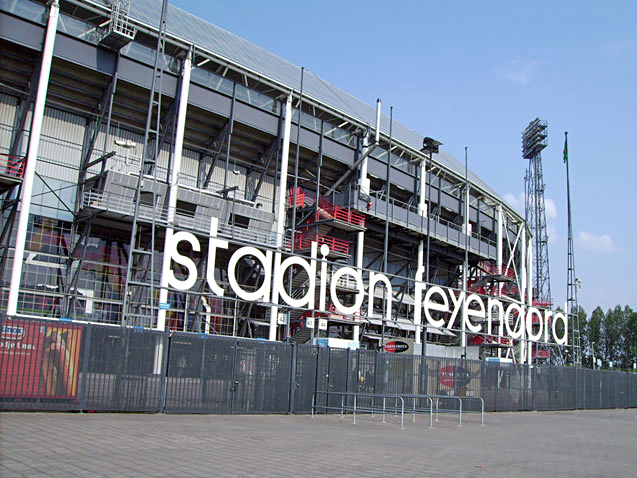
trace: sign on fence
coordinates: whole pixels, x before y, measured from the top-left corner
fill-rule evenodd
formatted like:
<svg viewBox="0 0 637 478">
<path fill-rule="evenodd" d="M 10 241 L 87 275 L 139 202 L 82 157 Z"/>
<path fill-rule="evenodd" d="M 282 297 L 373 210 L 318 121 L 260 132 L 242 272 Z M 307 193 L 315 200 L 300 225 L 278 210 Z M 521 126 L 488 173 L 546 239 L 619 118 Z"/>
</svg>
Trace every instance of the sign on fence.
<svg viewBox="0 0 637 478">
<path fill-rule="evenodd" d="M 78 325 L 59 323 L 30 322 L 7 319 L 3 323 L 0 338 L 0 347 L 1 361 L 0 398 L 31 398 L 76 400 L 77 394 L 79 357 L 81 348 L 82 328 Z"/>
</svg>

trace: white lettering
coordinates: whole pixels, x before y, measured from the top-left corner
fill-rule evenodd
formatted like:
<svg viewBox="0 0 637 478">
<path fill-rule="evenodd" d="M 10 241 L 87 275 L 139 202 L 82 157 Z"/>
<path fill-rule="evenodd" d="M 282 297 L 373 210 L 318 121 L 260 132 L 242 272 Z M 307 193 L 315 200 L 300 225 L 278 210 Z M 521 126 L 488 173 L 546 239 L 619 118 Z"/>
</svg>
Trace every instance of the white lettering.
<svg viewBox="0 0 637 478">
<path fill-rule="evenodd" d="M 210 221 L 210 228 L 209 247 L 207 265 L 206 277 L 208 285 L 212 292 L 218 296 L 223 297 L 224 295 L 224 290 L 216 282 L 214 272 L 215 274 L 216 254 L 217 248 L 222 249 L 228 249 L 228 241 L 217 239 L 218 221 L 217 217 L 212 217 Z"/>
<path fill-rule="evenodd" d="M 486 315 L 483 301 L 478 295 L 474 294 L 470 294 L 467 298 L 465 305 L 465 311 L 464 320 L 467 328 L 471 331 L 478 334 L 481 330 L 481 325 L 472 323 L 469 317 L 473 317 L 484 320 Z M 478 310 L 471 309 L 470 306 L 473 301 L 478 307 Z"/>
<path fill-rule="evenodd" d="M 268 251 L 264 254 L 254 247 L 242 247 L 233 254 L 228 264 L 228 277 L 231 288 L 237 296 L 245 300 L 254 301 L 260 301 L 267 302 L 270 295 L 270 287 L 272 264 L 272 251 Z M 236 276 L 236 266 L 239 260 L 246 256 L 252 256 L 260 261 L 263 269 L 264 277 L 263 283 L 259 289 L 253 292 L 245 291 L 238 282 Z"/>
<path fill-rule="evenodd" d="M 163 252 L 170 255 L 171 260 L 186 267 L 188 271 L 188 275 L 186 279 L 182 280 L 176 278 L 171 267 L 167 272 L 168 285 L 178 290 L 184 291 L 190 289 L 195 285 L 197 278 L 197 269 L 195 263 L 189 258 L 180 254 L 177 250 L 177 246 L 179 242 L 184 241 L 189 242 L 194 252 L 200 252 L 200 245 L 196 237 L 190 232 L 180 231 L 173 234 L 168 240 L 166 246 L 168 250 Z"/>
<path fill-rule="evenodd" d="M 348 315 L 356 313 L 359 311 L 364 299 L 365 291 L 361 272 L 351 267 L 343 267 L 336 271 L 332 277 L 330 285 L 330 297 L 336 308 L 340 313 Z M 353 306 L 344 306 L 337 296 L 336 286 L 339 279 L 346 274 L 349 275 L 355 279 L 358 291 Z"/>
<path fill-rule="evenodd" d="M 443 289 L 438 286 L 433 286 L 426 291 L 425 298 L 425 315 L 430 325 L 437 327 L 444 327 L 444 319 L 434 320 L 430 313 L 431 310 L 441 312 L 449 312 L 449 303 L 446 295 Z M 442 305 L 432 301 L 431 298 L 434 294 L 438 294 L 442 300 Z"/>
</svg>

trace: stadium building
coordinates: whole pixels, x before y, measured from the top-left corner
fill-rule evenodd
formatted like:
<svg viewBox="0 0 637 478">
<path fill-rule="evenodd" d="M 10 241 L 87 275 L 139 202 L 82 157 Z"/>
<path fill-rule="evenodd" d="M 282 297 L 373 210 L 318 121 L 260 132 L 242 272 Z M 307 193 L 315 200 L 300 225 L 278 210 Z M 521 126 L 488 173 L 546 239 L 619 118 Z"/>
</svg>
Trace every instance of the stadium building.
<svg viewBox="0 0 637 478">
<path fill-rule="evenodd" d="M 2 312 L 10 316 L 38 317 L 286 341 L 469 358 L 488 357 L 527 361 L 537 352 L 524 337 L 542 322 L 522 313 L 476 316 L 465 322 L 471 295 L 508 304 L 547 306 L 533 302 L 531 238 L 525 220 L 473 172 L 441 148 L 439 142 L 416 133 L 381 112 L 381 103 L 371 106 L 310 73 L 212 24 L 157 0 L 112 1 L 66 0 L 49 2 L 0 0 L 0 180 L 2 208 L 0 297 Z M 436 306 L 421 313 L 423 282 Z"/>
</svg>

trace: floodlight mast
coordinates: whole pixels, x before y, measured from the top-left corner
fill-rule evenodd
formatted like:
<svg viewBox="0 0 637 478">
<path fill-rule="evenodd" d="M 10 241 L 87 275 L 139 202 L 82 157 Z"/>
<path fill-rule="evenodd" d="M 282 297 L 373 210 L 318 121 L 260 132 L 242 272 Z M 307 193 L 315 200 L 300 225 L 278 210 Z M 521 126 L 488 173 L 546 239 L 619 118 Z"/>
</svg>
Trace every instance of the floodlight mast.
<svg viewBox="0 0 637 478">
<path fill-rule="evenodd" d="M 541 152 L 548 144 L 547 140 L 548 134 L 546 121 L 537 118 L 531 121 L 522 134 L 522 153 L 524 158 L 529 160 L 529 165 L 525 178 L 525 218 L 528 226 L 533 236 L 534 263 L 535 267 L 533 281 L 533 298 L 537 304 L 548 308 L 552 307 L 552 299 L 550 281 L 548 243 L 546 220 L 544 190 L 545 186 L 543 180 Z"/>
</svg>

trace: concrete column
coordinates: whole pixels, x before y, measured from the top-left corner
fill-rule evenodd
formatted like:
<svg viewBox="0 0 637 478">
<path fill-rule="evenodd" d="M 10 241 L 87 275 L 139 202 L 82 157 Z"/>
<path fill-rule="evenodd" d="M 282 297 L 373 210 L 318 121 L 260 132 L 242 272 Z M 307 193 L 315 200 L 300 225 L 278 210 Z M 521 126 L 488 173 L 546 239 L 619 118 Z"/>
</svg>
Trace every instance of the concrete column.
<svg viewBox="0 0 637 478">
<path fill-rule="evenodd" d="M 171 263 L 170 254 L 167 254 L 167 248 L 174 233 L 174 223 L 176 206 L 178 195 L 178 181 L 182 162 L 183 144 L 190 81 L 192 66 L 192 48 L 184 61 L 183 68 L 181 86 L 179 94 L 179 107 L 177 119 L 174 159 L 171 172 L 169 170 L 169 194 L 168 199 L 167 222 L 168 223 L 165 235 L 164 250 L 160 282 L 159 303 L 161 304 L 167 302 L 168 294 L 168 275 Z M 165 330 L 166 310 L 159 309 L 158 313 L 157 326 L 157 330 Z"/>
<path fill-rule="evenodd" d="M 18 225 L 7 308 L 7 315 L 12 316 L 16 315 L 21 278 L 31 200 L 41 133 L 44 116 L 44 112 L 54 48 L 56 32 L 59 16 L 59 1 L 55 0 L 50 4 L 48 21 L 43 48 L 40 72 L 31 125 L 25 171 L 21 191 Z"/>
<path fill-rule="evenodd" d="M 283 239 L 285 231 L 286 214 L 285 211 L 285 202 L 287 191 L 287 182 L 290 142 L 292 114 L 292 95 L 288 94 L 286 101 L 282 151 L 280 173 L 280 182 L 278 192 L 278 198 L 276 219 L 277 223 L 276 230 L 276 244 L 279 251 L 284 247 Z M 275 341 L 277 337 L 277 333 L 278 305 L 272 305 L 271 310 L 269 334 L 269 340 Z M 278 266 L 277 261 L 275 261 L 273 276 L 277 278 L 277 270 Z"/>
<path fill-rule="evenodd" d="M 532 279 L 533 263 L 532 265 L 533 251 L 532 245 L 533 243 L 532 238 L 530 235 L 528 240 L 527 255 L 526 259 L 527 263 L 527 284 L 526 303 L 530 308 L 533 304 L 533 283 Z M 527 343 L 527 358 L 528 364 L 532 364 L 532 344 L 529 340 Z"/>
<path fill-rule="evenodd" d="M 368 158 L 366 157 L 361 164 L 359 181 L 360 191 L 368 196 L 370 192 L 370 181 L 367 176 Z M 362 270 L 363 266 L 364 248 L 364 231 L 357 232 L 356 261 L 356 267 Z M 362 154 L 366 154 L 370 147 L 369 142 L 369 133 L 363 137 Z M 360 325 L 354 325 L 353 330 L 353 340 L 358 341 L 360 337 Z M 370 290 L 371 300 L 373 300 L 373 291 Z M 359 309 L 358 314 L 360 315 L 361 311 Z"/>
</svg>

